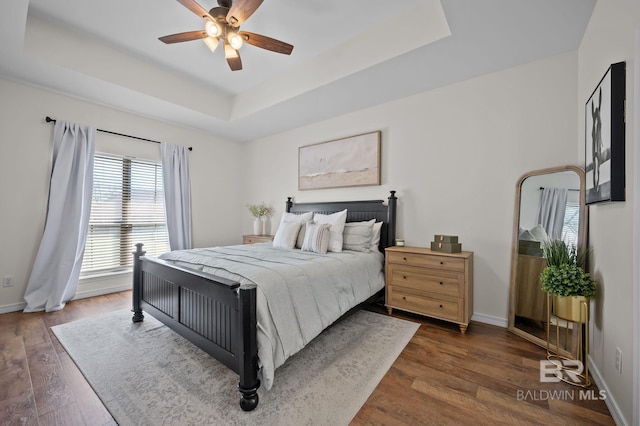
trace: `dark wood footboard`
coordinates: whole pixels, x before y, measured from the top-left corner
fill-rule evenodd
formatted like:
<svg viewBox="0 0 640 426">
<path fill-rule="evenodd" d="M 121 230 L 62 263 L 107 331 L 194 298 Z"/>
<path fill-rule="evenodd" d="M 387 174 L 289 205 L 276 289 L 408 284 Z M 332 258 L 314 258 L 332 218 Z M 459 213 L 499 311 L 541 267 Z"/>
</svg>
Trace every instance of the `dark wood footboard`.
<svg viewBox="0 0 640 426">
<path fill-rule="evenodd" d="M 136 244 L 134 255 L 133 299 L 133 321 L 138 322 L 144 319 L 143 310 L 147 312 L 230 368 L 239 374 L 240 407 L 248 412 L 258 405 L 257 389 L 259 389 L 256 314 L 256 286 L 250 285 L 240 287 L 239 283 L 173 265 L 159 259 L 145 257 L 141 244 Z"/>
</svg>

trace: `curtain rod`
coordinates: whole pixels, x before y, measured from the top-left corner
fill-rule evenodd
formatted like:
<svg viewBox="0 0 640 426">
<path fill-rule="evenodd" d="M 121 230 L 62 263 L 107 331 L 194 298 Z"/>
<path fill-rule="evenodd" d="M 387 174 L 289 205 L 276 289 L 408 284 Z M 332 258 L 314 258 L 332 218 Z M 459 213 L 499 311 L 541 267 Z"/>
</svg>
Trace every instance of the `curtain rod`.
<svg viewBox="0 0 640 426">
<path fill-rule="evenodd" d="M 568 191 L 580 191 L 580 189 L 567 188 Z M 540 187 L 539 190 L 543 190 L 546 188 L 544 187 Z"/>
<path fill-rule="evenodd" d="M 120 133 L 115 132 L 101 129 L 96 129 L 96 131 L 125 137 L 139 140 L 149 142 L 150 142 L 159 144 L 163 142 L 139 137 Z M 57 119 L 54 119 L 48 116 L 47 115 L 45 119 L 47 123 L 51 122 L 55 123 Z M 192 151 L 193 147 L 188 147 L 188 151 Z"/>
</svg>

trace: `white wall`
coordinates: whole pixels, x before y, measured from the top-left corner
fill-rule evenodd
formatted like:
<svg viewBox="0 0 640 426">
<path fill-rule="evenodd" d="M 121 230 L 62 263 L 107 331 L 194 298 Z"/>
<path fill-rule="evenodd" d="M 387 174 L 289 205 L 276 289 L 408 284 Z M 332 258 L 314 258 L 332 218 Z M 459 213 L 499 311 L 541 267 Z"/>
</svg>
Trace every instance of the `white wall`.
<svg viewBox="0 0 640 426">
<path fill-rule="evenodd" d="M 530 170 L 559 165 L 577 163 L 577 118 L 575 112 L 577 93 L 577 53 L 568 53 L 364 110 L 252 142 L 246 146 L 243 155 L 247 172 L 244 188 L 246 202 L 265 200 L 276 207 L 275 224 L 284 208 L 285 196 L 294 196 L 297 201 L 308 201 L 388 198 L 388 190 L 396 190 L 399 197 L 398 237 L 405 239 L 407 245 L 428 246 L 435 233 L 459 235 L 464 249 L 475 251 L 474 318 L 506 326 L 515 184 L 521 175 Z M 382 186 L 305 191 L 297 191 L 297 147 L 378 129 L 382 130 Z M 249 233 L 251 222 L 248 216 L 243 221 L 243 230 Z"/>
<path fill-rule="evenodd" d="M 633 158 L 634 122 L 637 118 L 637 113 L 634 109 L 634 71 L 637 60 L 634 47 L 636 30 L 640 27 L 640 3 L 636 0 L 608 0 L 597 3 L 579 50 L 579 87 L 578 106 L 580 147 L 584 142 L 584 105 L 610 64 L 626 60 L 626 202 L 590 205 L 589 240 L 593 255 L 592 271 L 598 283 L 598 296 L 595 303 L 593 331 L 591 342 L 591 358 L 593 366 L 607 387 L 610 395 L 609 403 L 615 405 L 612 411 L 619 414 L 618 423 L 632 424 L 632 371 L 639 366 L 633 366 L 633 328 L 631 323 L 633 316 L 633 242 L 632 238 L 633 220 L 633 175 L 638 172 L 633 169 Z M 618 374 L 615 369 L 615 356 L 616 346 L 623 350 L 623 374 Z"/>
<path fill-rule="evenodd" d="M 39 244 L 44 224 L 51 164 L 52 133 L 53 125 L 44 123 L 45 116 L 73 121 L 116 132 L 193 147 L 190 159 L 192 187 L 193 239 L 195 246 L 241 243 L 241 220 L 237 213 L 242 205 L 238 192 L 240 175 L 240 146 L 231 142 L 214 138 L 209 135 L 104 107 L 0 78 L 0 276 L 13 276 L 14 288 L 0 288 L 0 313 L 23 308 L 23 297 L 30 272 Z M 158 155 L 159 145 L 127 138 L 116 137 L 98 133 L 96 149 L 146 157 Z M 116 278 L 84 281 L 78 285 L 78 296 L 86 296 L 114 289 L 130 288 L 131 276 L 120 276 Z"/>
</svg>

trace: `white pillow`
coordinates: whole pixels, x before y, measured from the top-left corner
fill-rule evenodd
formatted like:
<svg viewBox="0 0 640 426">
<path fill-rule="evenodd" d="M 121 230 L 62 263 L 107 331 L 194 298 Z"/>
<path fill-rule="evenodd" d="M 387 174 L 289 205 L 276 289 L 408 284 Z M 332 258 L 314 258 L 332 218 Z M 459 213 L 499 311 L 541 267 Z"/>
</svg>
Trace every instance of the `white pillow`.
<svg viewBox="0 0 640 426">
<path fill-rule="evenodd" d="M 309 212 L 301 214 L 297 214 L 285 212 L 283 212 L 280 223 L 279 228 L 282 227 L 285 222 L 298 222 L 302 223 L 311 220 L 312 216 L 313 216 L 313 212 Z M 302 244 L 302 239 L 304 235 L 300 236 L 296 236 L 298 241 L 294 242 L 296 248 L 300 248 Z M 302 229 L 300 227 L 300 232 Z"/>
<path fill-rule="evenodd" d="M 326 254 L 327 252 L 330 235 L 330 230 L 331 226 L 328 224 L 320 224 L 312 222 L 307 222 L 306 227 L 306 232 L 301 250 L 304 251 L 308 251 L 322 254 Z"/>
<path fill-rule="evenodd" d="M 548 235 L 542 225 L 539 224 L 533 228 L 529 230 L 530 233 L 533 237 L 535 241 L 543 242 L 547 242 L 549 239 Z"/>
<path fill-rule="evenodd" d="M 383 222 L 382 221 L 374 223 L 373 228 L 370 250 L 375 251 L 379 251 L 379 246 L 381 234 L 381 230 Z"/>
<path fill-rule="evenodd" d="M 273 247 L 284 248 L 290 249 L 294 248 L 301 224 L 300 222 L 283 222 L 279 227 L 274 237 L 273 243 Z"/>
<path fill-rule="evenodd" d="M 519 234 L 519 240 L 534 241 L 536 240 L 529 230 L 523 229 Z"/>
<path fill-rule="evenodd" d="M 331 225 L 328 251 L 337 252 L 341 252 L 343 243 L 343 233 L 346 220 L 347 209 L 329 215 L 316 213 L 313 217 L 315 222 L 321 224 L 325 223 Z"/>
<path fill-rule="evenodd" d="M 364 252 L 369 252 L 370 249 L 375 219 L 372 219 L 368 221 L 346 223 L 344 228 L 343 237 L 343 249 Z"/>
<path fill-rule="evenodd" d="M 281 224 L 285 222 L 303 222 L 311 220 L 313 216 L 313 212 L 308 212 L 301 214 L 297 214 L 285 212 L 283 212 L 280 223 Z"/>
</svg>

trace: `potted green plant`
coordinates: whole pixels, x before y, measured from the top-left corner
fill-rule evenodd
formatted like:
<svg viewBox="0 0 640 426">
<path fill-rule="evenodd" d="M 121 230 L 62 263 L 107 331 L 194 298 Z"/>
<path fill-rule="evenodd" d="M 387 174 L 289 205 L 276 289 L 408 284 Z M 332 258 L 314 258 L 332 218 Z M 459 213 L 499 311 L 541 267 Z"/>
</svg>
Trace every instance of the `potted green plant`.
<svg viewBox="0 0 640 426">
<path fill-rule="evenodd" d="M 553 296 L 553 312 L 557 317 L 574 322 L 585 322 L 582 307 L 587 304 L 589 299 L 594 297 L 596 293 L 595 279 L 583 269 L 586 258 L 586 252 L 579 253 L 575 246 L 568 247 L 563 240 L 551 240 L 543 246 L 543 254 L 547 261 L 547 266 L 540 275 L 542 290 Z"/>
<path fill-rule="evenodd" d="M 273 211 L 271 207 L 268 206 L 263 202 L 259 204 L 247 204 L 247 207 L 254 218 L 254 235 L 262 235 L 264 228 L 264 223 L 268 217 L 272 215 Z"/>
</svg>

